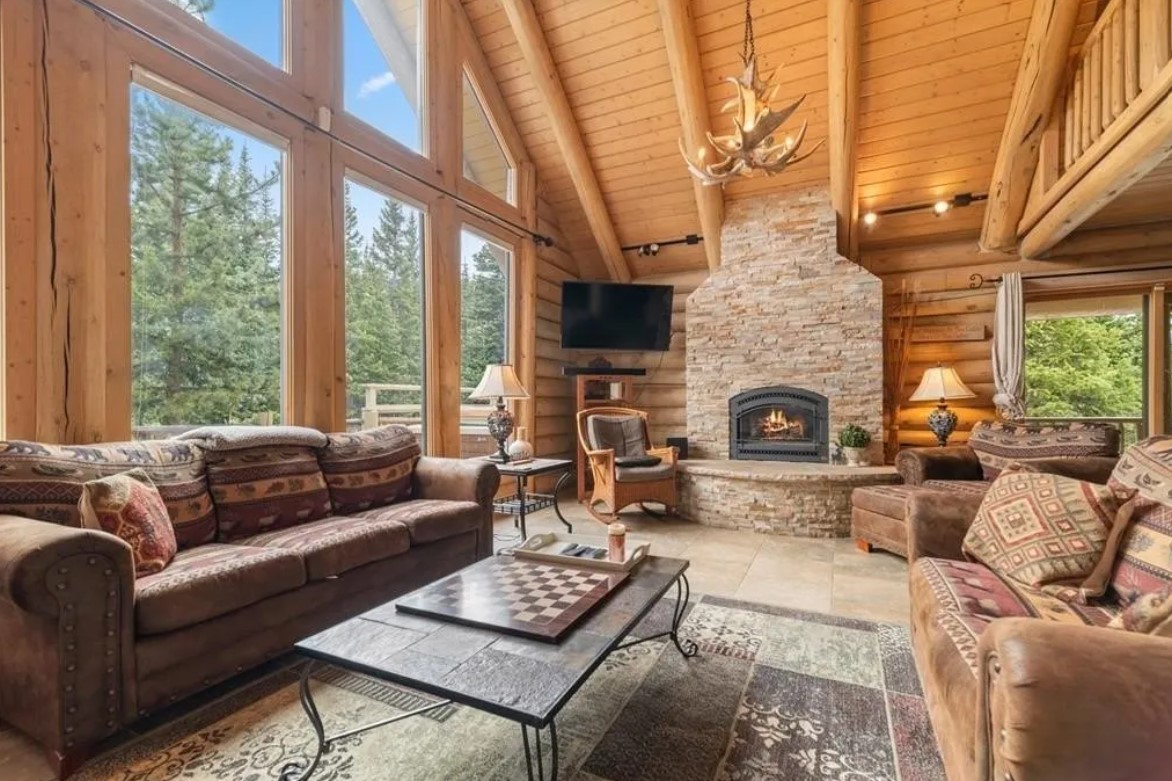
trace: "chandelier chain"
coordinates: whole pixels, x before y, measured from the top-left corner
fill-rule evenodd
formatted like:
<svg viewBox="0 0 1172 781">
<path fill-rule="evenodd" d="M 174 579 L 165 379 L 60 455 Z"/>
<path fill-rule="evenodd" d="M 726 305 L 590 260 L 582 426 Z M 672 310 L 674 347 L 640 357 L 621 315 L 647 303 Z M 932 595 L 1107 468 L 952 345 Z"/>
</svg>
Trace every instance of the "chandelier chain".
<svg viewBox="0 0 1172 781">
<path fill-rule="evenodd" d="M 751 7 L 752 0 L 746 0 L 745 5 L 745 13 L 744 36 L 742 55 L 743 62 L 748 63 L 750 59 L 755 58 L 755 39 Z"/>
</svg>

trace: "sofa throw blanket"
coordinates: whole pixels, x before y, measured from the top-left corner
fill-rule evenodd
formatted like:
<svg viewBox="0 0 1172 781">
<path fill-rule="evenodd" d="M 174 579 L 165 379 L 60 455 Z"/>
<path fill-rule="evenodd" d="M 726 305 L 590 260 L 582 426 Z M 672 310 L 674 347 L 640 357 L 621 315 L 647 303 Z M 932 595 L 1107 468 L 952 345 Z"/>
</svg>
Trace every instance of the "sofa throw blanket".
<svg viewBox="0 0 1172 781">
<path fill-rule="evenodd" d="M 201 427 L 181 434 L 176 439 L 197 442 L 204 450 L 218 452 L 239 450 L 254 447 L 321 447 L 327 445 L 328 439 L 325 434 L 312 428 L 293 426 L 222 425 Z"/>
</svg>

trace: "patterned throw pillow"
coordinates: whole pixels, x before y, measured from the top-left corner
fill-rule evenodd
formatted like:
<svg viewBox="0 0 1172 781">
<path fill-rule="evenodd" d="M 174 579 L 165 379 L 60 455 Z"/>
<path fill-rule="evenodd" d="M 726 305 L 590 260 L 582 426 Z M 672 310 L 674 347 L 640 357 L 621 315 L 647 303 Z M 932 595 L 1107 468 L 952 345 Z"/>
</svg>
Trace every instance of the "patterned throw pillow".
<svg viewBox="0 0 1172 781">
<path fill-rule="evenodd" d="M 1111 586 L 1124 606 L 1129 605 L 1143 594 L 1156 592 L 1172 584 L 1172 436 L 1161 436 L 1147 439 L 1128 448 L 1114 469 L 1108 485 L 1119 490 L 1128 489 L 1136 491 L 1133 522 L 1121 543 L 1119 559 L 1111 579 Z"/>
<path fill-rule="evenodd" d="M 215 505 L 221 540 L 228 541 L 323 518 L 331 513 L 330 495 L 313 449 L 306 447 L 260 447 L 207 453 L 208 479 Z"/>
<path fill-rule="evenodd" d="M 1127 498 L 1104 486 L 1055 475 L 1024 472 L 1015 464 L 1004 470 L 989 489 L 964 540 L 963 549 L 967 556 L 986 565 L 996 572 L 1021 584 L 1037 588 L 1067 601 L 1085 601 L 1086 597 L 1101 596 L 1105 590 L 1107 577 L 1096 567 L 1102 559 L 1114 560 L 1114 551 L 1108 550 L 1109 543 L 1118 541 L 1119 535 L 1111 534 L 1117 523 L 1126 522 L 1126 513 L 1119 513 Z"/>
<path fill-rule="evenodd" d="M 146 471 L 167 507 L 180 550 L 213 541 L 216 533 L 216 522 L 205 474 L 206 466 L 203 451 L 192 443 L 169 441 L 113 443 L 98 445 L 50 445 L 24 441 L 0 441 L 0 512 L 75 527 L 81 526 L 79 507 L 83 483 L 135 469 Z"/>
<path fill-rule="evenodd" d="M 352 433 L 328 434 L 328 445 L 316 452 L 327 483 L 335 512 L 345 514 L 383 506 L 409 497 L 414 467 L 421 454 L 417 438 L 405 425 L 390 425 Z"/>
<path fill-rule="evenodd" d="M 165 503 L 148 475 L 140 468 L 89 482 L 83 484 L 79 510 L 84 526 L 108 532 L 126 541 L 131 546 L 136 578 L 161 572 L 177 553 L 177 543 Z"/>
<path fill-rule="evenodd" d="M 1111 628 L 1172 638 L 1172 585 L 1159 591 L 1142 595 L 1107 625 Z"/>
<path fill-rule="evenodd" d="M 1099 456 L 1111 457 L 1119 455 L 1120 445 L 1119 430 L 1110 424 L 1079 423 L 1041 425 L 983 421 L 973 425 L 968 443 L 977 456 L 986 480 L 993 480 L 1010 464 L 1042 460 Z"/>
</svg>

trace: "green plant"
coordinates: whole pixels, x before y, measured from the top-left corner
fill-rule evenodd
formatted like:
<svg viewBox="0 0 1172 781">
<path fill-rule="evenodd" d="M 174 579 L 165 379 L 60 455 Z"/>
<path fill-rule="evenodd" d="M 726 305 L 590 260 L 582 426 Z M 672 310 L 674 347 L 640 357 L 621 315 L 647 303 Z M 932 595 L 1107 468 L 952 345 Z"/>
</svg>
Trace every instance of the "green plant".
<svg viewBox="0 0 1172 781">
<path fill-rule="evenodd" d="M 865 448 L 871 443 L 871 436 L 866 430 L 859 426 L 854 424 L 848 424 L 839 432 L 838 439 L 839 446 L 853 448 Z"/>
</svg>

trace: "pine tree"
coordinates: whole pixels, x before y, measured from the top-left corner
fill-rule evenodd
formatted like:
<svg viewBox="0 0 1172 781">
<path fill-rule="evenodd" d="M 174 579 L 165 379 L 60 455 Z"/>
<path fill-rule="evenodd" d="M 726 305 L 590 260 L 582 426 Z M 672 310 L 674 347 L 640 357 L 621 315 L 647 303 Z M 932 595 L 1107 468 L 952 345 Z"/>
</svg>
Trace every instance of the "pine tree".
<svg viewBox="0 0 1172 781">
<path fill-rule="evenodd" d="M 461 323 L 461 384 L 473 388 L 480 380 L 486 365 L 506 361 L 506 329 L 508 296 L 507 253 L 486 243 L 462 268 Z"/>
</svg>

